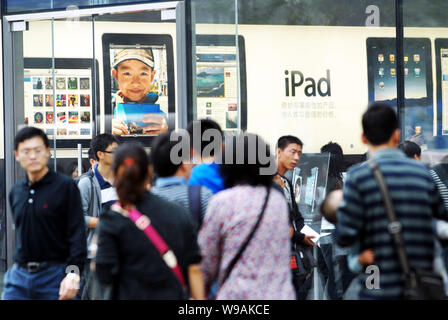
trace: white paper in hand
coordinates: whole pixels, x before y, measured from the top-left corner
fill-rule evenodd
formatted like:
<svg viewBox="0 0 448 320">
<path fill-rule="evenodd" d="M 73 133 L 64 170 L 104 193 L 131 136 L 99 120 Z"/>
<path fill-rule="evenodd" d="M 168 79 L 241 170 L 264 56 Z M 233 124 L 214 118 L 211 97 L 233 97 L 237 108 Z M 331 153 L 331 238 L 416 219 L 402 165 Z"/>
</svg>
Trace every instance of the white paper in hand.
<svg viewBox="0 0 448 320">
<path fill-rule="evenodd" d="M 320 234 L 318 233 L 313 229 L 307 225 L 305 225 L 301 230 L 300 232 L 306 235 L 311 235 L 316 237 L 309 239 L 312 240 L 316 244 L 320 237 L 329 235 L 331 233 L 324 233 Z"/>
</svg>

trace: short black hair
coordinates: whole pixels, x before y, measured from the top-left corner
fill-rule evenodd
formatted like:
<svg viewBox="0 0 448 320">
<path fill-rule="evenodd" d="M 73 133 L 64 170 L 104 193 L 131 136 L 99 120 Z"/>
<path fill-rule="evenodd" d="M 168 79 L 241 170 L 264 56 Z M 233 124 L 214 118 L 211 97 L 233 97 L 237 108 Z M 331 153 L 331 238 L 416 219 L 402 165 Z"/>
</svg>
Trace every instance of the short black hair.
<svg viewBox="0 0 448 320">
<path fill-rule="evenodd" d="M 293 144 L 297 144 L 303 147 L 303 145 L 302 141 L 298 138 L 294 136 L 290 135 L 286 135 L 280 137 L 277 142 L 277 148 L 283 150 L 289 145 L 295 143 Z"/>
<path fill-rule="evenodd" d="M 385 103 L 381 102 L 374 102 L 368 107 L 367 111 L 363 114 L 362 121 L 363 133 L 368 142 L 375 146 L 383 144 L 388 142 L 395 130 L 398 129 L 398 123 L 397 116 L 395 112 L 392 107 Z"/>
<path fill-rule="evenodd" d="M 46 148 L 50 147 L 49 146 L 49 141 L 47 135 L 41 129 L 34 127 L 30 126 L 26 126 L 28 127 L 23 128 L 16 134 L 14 144 L 14 150 L 17 151 L 19 144 L 25 141 L 35 137 L 40 137 L 43 141 Z"/>
<path fill-rule="evenodd" d="M 344 170 L 344 159 L 342 147 L 337 143 L 331 141 L 325 145 L 321 147 L 321 153 L 325 153 L 326 152 L 330 153 L 329 174 L 329 176 L 337 177 L 342 178 L 342 173 Z"/>
<path fill-rule="evenodd" d="M 405 140 L 398 145 L 397 148 L 401 150 L 405 153 L 407 157 L 412 158 L 416 155 L 419 157 L 421 156 L 421 149 L 419 145 L 411 141 L 407 140 Z"/>
<path fill-rule="evenodd" d="M 254 186 L 262 185 L 269 187 L 272 183 L 273 179 L 273 175 L 260 175 L 260 169 L 269 167 L 270 162 L 275 160 L 271 156 L 269 147 L 258 135 L 246 133 L 231 137 L 233 143 L 226 143 L 224 153 L 232 155 L 231 163 L 226 163 L 228 159 L 218 168 L 223 179 L 223 183 L 226 188 L 230 188 L 236 185 L 247 184 Z M 238 145 L 243 143 L 244 156 L 243 163 L 237 162 L 237 157 L 241 156 Z M 259 156 L 264 154 L 269 159 L 269 163 L 263 164 Z M 249 152 L 253 152 L 255 153 L 249 156 Z"/>
<path fill-rule="evenodd" d="M 91 159 L 96 160 L 95 155 L 93 151 L 93 148 L 89 148 L 88 152 L 88 156 L 89 160 Z"/>
<path fill-rule="evenodd" d="M 210 119 L 199 119 L 201 120 L 196 120 L 189 123 L 187 127 L 187 131 L 190 137 L 190 148 L 194 148 L 194 142 L 193 129 L 194 125 L 200 125 L 200 131 L 201 137 L 200 150 L 196 150 L 196 148 L 194 151 L 201 154 L 201 156 L 203 152 L 205 147 L 211 143 L 211 141 L 204 141 L 202 140 L 202 136 L 205 131 L 209 129 L 214 129 L 218 131 L 222 139 L 223 137 L 223 133 L 221 128 L 219 124 L 216 122 Z M 212 150 L 211 154 L 212 156 L 214 155 Z"/>
<path fill-rule="evenodd" d="M 100 151 L 104 152 L 107 148 L 109 146 L 113 143 L 115 142 L 115 143 L 119 144 L 119 142 L 117 138 L 113 135 L 109 133 L 104 133 L 96 136 L 91 140 L 90 147 L 93 151 L 94 159 L 98 161 L 99 161 L 98 157 L 97 152 Z"/>
<path fill-rule="evenodd" d="M 149 158 L 150 162 L 153 166 L 154 170 L 158 177 L 166 177 L 173 176 L 176 172 L 181 164 L 182 163 L 177 164 L 177 165 L 173 163 L 170 156 L 172 148 L 180 141 L 170 141 L 171 132 L 166 132 L 161 134 L 154 140 L 152 144 Z"/>
</svg>

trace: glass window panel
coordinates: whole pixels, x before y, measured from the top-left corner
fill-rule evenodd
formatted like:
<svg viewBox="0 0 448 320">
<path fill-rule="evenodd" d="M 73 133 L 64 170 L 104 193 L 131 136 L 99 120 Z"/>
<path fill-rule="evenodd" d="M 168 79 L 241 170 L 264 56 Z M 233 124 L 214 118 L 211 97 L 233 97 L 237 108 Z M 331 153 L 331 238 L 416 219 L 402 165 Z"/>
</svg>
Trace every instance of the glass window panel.
<svg viewBox="0 0 448 320">
<path fill-rule="evenodd" d="M 238 37 L 236 27 L 235 8 L 236 0 L 218 2 L 202 1 L 192 1 L 193 15 L 196 19 L 194 28 L 192 52 L 192 79 L 190 84 L 192 88 L 193 109 L 190 110 L 189 119 L 211 119 L 217 122 L 225 133 L 235 134 L 240 129 L 246 130 L 247 124 L 246 77 L 245 62 L 244 37 Z"/>
<path fill-rule="evenodd" d="M 437 0 L 433 1 L 423 0 L 418 0 L 411 3 L 406 2 L 403 7 L 404 23 L 404 62 L 405 104 L 403 112 L 404 118 L 402 125 L 402 131 L 403 139 L 410 140 L 418 144 L 424 153 L 448 148 L 448 31 L 448 22 L 446 18 L 448 11 L 448 4 L 444 1 Z"/>
<path fill-rule="evenodd" d="M 5 176 L 5 166 L 4 143 L 4 128 L 3 125 L 0 131 L 0 295 L 1 295 L 3 288 L 4 273 L 6 272 L 7 266 L 6 236 L 6 199 Z M 4 123 L 3 112 L 4 111 L 3 104 L 3 89 L 0 92 L 0 119 L 1 123 Z M 2 64 L 2 57 L 0 57 L 0 71 L 3 72 Z M 0 88 L 3 88 L 3 76 L 0 79 Z M 0 32 L 2 27 L 0 25 Z M 0 49 L 2 46 L 0 43 Z"/>
<path fill-rule="evenodd" d="M 236 39 L 242 39 L 243 45 L 239 46 L 239 70 L 245 70 L 236 86 L 241 98 L 241 108 L 246 101 L 247 119 L 245 130 L 261 135 L 273 148 L 281 135 L 293 135 L 298 137 L 304 142 L 302 164 L 287 174 L 295 183 L 296 196 L 306 223 L 317 232 L 328 229 L 328 225 L 313 211 L 313 204 L 324 196 L 325 188 L 319 183 L 331 180 L 325 167 L 317 161 L 320 148 L 332 140 L 342 146 L 345 157 L 346 166 L 362 160 L 367 149 L 361 140 L 361 117 L 370 102 L 383 101 L 393 104 L 397 99 L 396 78 L 395 1 L 331 1 L 327 0 L 279 1 L 271 0 L 219 1 L 206 1 L 196 0 L 191 2 L 192 27 L 192 84 L 197 86 L 192 91 L 193 106 L 191 120 L 211 116 L 201 112 L 201 91 L 199 76 L 212 76 L 198 73 L 200 47 L 198 40 L 204 34 L 230 35 Z M 357 299 L 356 290 L 347 290 L 348 283 L 336 282 L 335 277 L 330 284 L 329 275 L 320 264 L 314 275 L 307 299 L 331 299 L 342 298 L 343 290 L 350 299 Z M 324 245 L 334 246 L 325 252 L 316 247 L 315 258 L 329 259 L 334 252 L 344 252 L 335 248 L 330 235 Z M 217 97 L 209 97 L 210 101 L 205 101 L 205 109 L 210 108 L 213 117 L 213 103 Z M 235 4 L 239 10 L 237 20 L 234 11 Z M 336 258 L 331 266 L 338 268 Z M 214 43 L 210 41 L 211 50 L 215 49 Z M 234 45 L 241 43 L 234 40 Z"/>
<path fill-rule="evenodd" d="M 102 115 L 100 124 L 101 132 L 111 132 L 119 135 L 126 140 L 138 140 L 148 147 L 154 137 L 170 128 L 174 129 L 175 125 L 176 96 L 176 29 L 175 16 L 168 17 L 167 21 L 160 11 L 142 11 L 136 12 L 98 15 L 95 19 L 95 57 L 99 65 L 99 81 L 100 111 Z M 134 80 L 130 81 L 131 76 Z"/>
</svg>

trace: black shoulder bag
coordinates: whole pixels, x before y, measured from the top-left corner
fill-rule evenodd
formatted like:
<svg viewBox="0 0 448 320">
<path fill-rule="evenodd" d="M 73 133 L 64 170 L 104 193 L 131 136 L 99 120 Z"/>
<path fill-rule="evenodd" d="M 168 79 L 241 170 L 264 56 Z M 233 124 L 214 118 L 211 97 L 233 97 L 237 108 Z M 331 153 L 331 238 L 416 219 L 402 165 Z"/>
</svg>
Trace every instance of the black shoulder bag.
<svg viewBox="0 0 448 320">
<path fill-rule="evenodd" d="M 270 187 L 267 188 L 267 193 L 260 213 L 257 220 L 250 233 L 243 244 L 240 248 L 238 252 L 232 260 L 227 268 L 223 279 L 220 285 L 222 287 L 225 282 L 228 278 L 234 267 L 242 255 L 247 246 L 253 237 L 263 217 L 268 201 L 268 200 L 270 193 Z"/>
<path fill-rule="evenodd" d="M 439 275 L 431 271 L 411 268 L 409 264 L 408 258 L 404 247 L 404 243 L 401 232 L 402 227 L 400 222 L 397 219 L 392 202 L 390 198 L 385 180 L 378 165 L 374 159 L 371 159 L 366 162 L 372 171 L 379 186 L 389 220 L 388 231 L 392 235 L 399 260 L 401 268 L 405 276 L 404 299 L 407 300 L 441 300 L 446 299 L 444 288 L 443 278 Z"/>
</svg>

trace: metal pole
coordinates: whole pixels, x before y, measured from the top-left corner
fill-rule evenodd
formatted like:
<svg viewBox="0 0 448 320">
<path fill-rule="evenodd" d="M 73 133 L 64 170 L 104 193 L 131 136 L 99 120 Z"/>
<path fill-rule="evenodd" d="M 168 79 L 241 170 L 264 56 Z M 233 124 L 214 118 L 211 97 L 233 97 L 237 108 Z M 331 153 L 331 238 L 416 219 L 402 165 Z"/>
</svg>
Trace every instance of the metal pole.
<svg viewBox="0 0 448 320">
<path fill-rule="evenodd" d="M 319 293 L 318 291 L 319 287 L 318 270 L 316 266 L 313 271 L 313 286 L 314 300 L 319 300 Z M 315 260 L 317 261 L 317 246 L 313 248 L 313 255 Z"/>
<path fill-rule="evenodd" d="M 52 72 L 53 92 L 53 115 L 54 123 L 56 120 L 56 109 L 55 96 L 56 98 L 55 91 L 55 66 L 54 45 L 54 18 L 52 18 Z M 55 173 L 57 171 L 57 167 L 56 146 L 56 135 L 57 133 L 56 126 L 54 126 L 53 137 L 53 148 L 54 168 Z"/>
<path fill-rule="evenodd" d="M 79 144 L 77 144 L 78 154 L 78 165 L 77 169 L 78 171 L 78 176 L 81 176 L 82 172 L 82 144 L 77 143 Z"/>
<path fill-rule="evenodd" d="M 239 22 L 238 17 L 238 0 L 235 0 L 235 40 L 236 54 L 236 58 L 237 64 L 236 62 L 237 89 L 236 94 L 237 92 L 237 97 L 238 119 L 238 133 L 241 133 L 241 111 L 240 90 L 240 69 L 239 48 L 239 31 L 238 26 Z"/>
<path fill-rule="evenodd" d="M 403 44 L 404 33 L 403 26 L 403 0 L 396 0 L 395 4 L 396 6 L 396 44 L 397 78 L 397 113 L 398 119 L 400 126 L 401 136 L 400 140 L 403 141 L 405 137 L 404 138 L 405 128 L 405 95 L 404 72 L 403 67 L 404 63 Z"/>
</svg>

